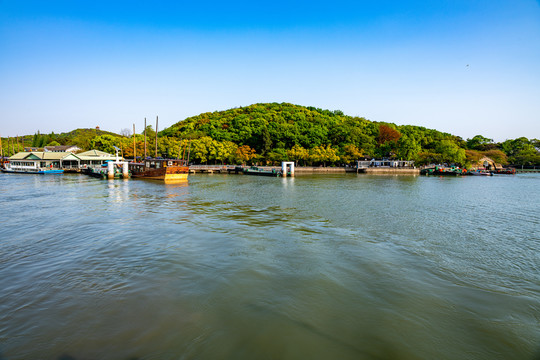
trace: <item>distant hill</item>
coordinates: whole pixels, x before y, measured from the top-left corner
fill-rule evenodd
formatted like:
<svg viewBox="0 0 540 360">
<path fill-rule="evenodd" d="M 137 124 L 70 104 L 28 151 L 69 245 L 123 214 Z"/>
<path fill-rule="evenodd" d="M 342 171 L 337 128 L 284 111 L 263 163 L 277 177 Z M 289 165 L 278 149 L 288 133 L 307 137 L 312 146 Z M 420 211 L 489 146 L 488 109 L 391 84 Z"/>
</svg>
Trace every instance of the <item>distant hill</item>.
<svg viewBox="0 0 540 360">
<path fill-rule="evenodd" d="M 110 132 L 97 129 L 80 128 L 75 130 L 65 133 L 58 134 L 55 140 L 62 145 L 75 145 L 82 149 L 89 149 L 90 142 L 95 136 L 108 135 L 120 137 L 120 135 Z"/>
<path fill-rule="evenodd" d="M 35 147 L 42 148 L 48 145 L 75 145 L 82 149 L 89 149 L 91 140 L 96 136 L 107 135 L 120 138 L 120 135 L 110 132 L 97 129 L 85 129 L 81 128 L 65 133 L 55 134 L 54 132 L 47 134 L 42 134 L 38 131 L 33 135 L 24 135 L 17 138 L 2 138 L 2 147 L 5 153 L 9 155 L 13 153 L 13 149 L 17 152 L 22 150 L 26 147 Z M 17 145 L 17 139 L 18 141 L 18 148 Z"/>
</svg>

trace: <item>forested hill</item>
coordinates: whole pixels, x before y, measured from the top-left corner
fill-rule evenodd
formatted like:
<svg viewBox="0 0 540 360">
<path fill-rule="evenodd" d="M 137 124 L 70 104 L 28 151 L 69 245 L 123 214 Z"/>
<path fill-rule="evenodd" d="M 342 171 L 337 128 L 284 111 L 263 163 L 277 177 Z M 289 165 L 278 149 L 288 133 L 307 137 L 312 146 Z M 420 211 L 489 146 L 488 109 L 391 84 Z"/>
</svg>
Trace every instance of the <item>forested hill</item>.
<svg viewBox="0 0 540 360">
<path fill-rule="evenodd" d="M 536 139 L 530 140 L 524 137 L 499 143 L 479 135 L 465 141 L 457 136 L 435 130 L 417 126 L 375 122 L 359 117 L 346 116 L 340 109 L 334 111 L 283 103 L 262 103 L 243 107 L 203 114 L 185 119 L 162 131 L 160 135 L 166 138 L 191 139 L 196 149 L 195 161 L 245 161 L 246 159 L 272 163 L 284 160 L 293 160 L 308 164 L 346 163 L 363 156 L 370 157 L 389 157 L 414 160 L 419 164 L 448 162 L 469 165 L 486 155 L 503 164 L 540 164 L 540 142 Z M 239 157 L 223 155 L 239 151 L 243 154 Z"/>
<path fill-rule="evenodd" d="M 55 134 L 36 134 L 10 139 L 2 138 L 3 153 L 9 156 L 27 146 L 41 147 L 45 145 L 77 145 L 84 150 L 95 149 L 113 153 L 118 146 L 125 157 L 144 156 L 145 148 L 148 156 L 182 157 L 189 153 L 191 163 L 244 163 L 277 164 L 283 160 L 296 161 L 301 165 L 333 165 L 351 163 L 362 157 L 389 157 L 416 161 L 419 165 L 429 163 L 454 163 L 468 166 L 487 155 L 500 164 L 526 165 L 540 165 L 540 141 L 523 137 L 498 143 L 480 135 L 464 140 L 454 135 L 423 127 L 370 121 L 364 118 L 348 116 L 337 110 L 333 111 L 284 103 L 263 103 L 222 111 L 202 114 L 185 119 L 158 133 L 157 151 L 153 140 L 148 140 L 145 147 L 143 131 L 133 137 L 128 129 L 123 129 L 121 135 L 105 132 L 98 129 L 78 129 L 69 133 Z M 149 125 L 146 129 L 147 139 L 154 139 L 156 133 Z"/>
<path fill-rule="evenodd" d="M 345 161 L 362 156 L 391 156 L 407 159 L 433 158 L 440 154 L 448 161 L 465 162 L 465 150 L 466 143 L 459 138 L 450 134 L 415 126 L 398 126 L 391 124 L 373 122 L 363 118 L 344 115 L 342 111 L 333 111 L 284 103 L 262 103 L 218 112 L 206 113 L 185 119 L 164 130 L 159 134 L 166 136 L 196 139 L 207 136 L 218 142 L 232 142 L 240 146 L 247 145 L 263 158 L 277 161 L 281 159 L 295 157 L 290 151 L 294 149 L 304 153 L 312 151 L 336 153 L 334 157 L 329 155 L 328 162 L 338 157 Z"/>
</svg>

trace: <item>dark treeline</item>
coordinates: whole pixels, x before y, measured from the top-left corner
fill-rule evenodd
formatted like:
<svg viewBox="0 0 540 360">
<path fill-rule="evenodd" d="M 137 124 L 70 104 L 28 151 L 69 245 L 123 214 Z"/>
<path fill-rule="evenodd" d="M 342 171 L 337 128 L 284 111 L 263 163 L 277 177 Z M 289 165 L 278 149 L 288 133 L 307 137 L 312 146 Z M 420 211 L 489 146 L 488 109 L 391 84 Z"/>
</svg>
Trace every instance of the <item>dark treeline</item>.
<svg viewBox="0 0 540 360">
<path fill-rule="evenodd" d="M 333 111 L 284 103 L 263 103 L 211 113 L 204 113 L 181 121 L 158 133 L 158 155 L 169 157 L 184 157 L 188 150 L 192 163 L 247 163 L 274 164 L 284 160 L 296 161 L 301 165 L 322 165 L 345 164 L 363 157 L 386 157 L 413 160 L 420 165 L 430 163 L 452 163 L 468 166 L 486 155 L 502 165 L 540 165 L 540 141 L 523 137 L 498 143 L 479 135 L 466 140 L 454 135 L 423 127 L 370 121 L 364 118 L 347 116 L 338 110 Z M 38 147 L 53 144 L 73 144 L 85 149 L 93 148 L 114 153 L 113 146 L 119 146 L 126 157 L 133 157 L 133 137 L 126 128 L 121 135 L 90 129 L 79 129 L 66 134 L 35 134 L 30 145 Z M 147 155 L 155 156 L 154 130 L 147 126 Z M 140 157 L 144 151 L 144 137 L 142 132 L 135 135 L 136 155 Z M 6 150 L 5 137 L 1 143 Z"/>
</svg>

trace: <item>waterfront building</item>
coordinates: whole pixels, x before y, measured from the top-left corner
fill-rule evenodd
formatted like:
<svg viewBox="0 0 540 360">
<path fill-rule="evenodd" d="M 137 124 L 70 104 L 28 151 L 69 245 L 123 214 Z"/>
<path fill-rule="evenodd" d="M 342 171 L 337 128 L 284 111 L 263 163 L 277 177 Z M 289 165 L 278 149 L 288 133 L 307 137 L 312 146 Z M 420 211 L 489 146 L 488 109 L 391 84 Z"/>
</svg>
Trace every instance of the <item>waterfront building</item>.
<svg viewBox="0 0 540 360">
<path fill-rule="evenodd" d="M 55 152 L 51 151 L 35 152 L 20 152 L 14 155 L 9 158 L 10 166 L 24 170 L 29 169 L 44 168 L 78 170 L 82 168 L 100 166 L 109 161 L 113 161 L 117 160 L 115 155 L 110 154 L 97 150 L 92 150 L 77 154 L 70 152 Z"/>
<path fill-rule="evenodd" d="M 76 154 L 80 161 L 79 164 L 79 168 L 91 167 L 95 167 L 100 166 L 104 164 L 109 161 L 115 161 L 117 160 L 116 156 L 102 151 L 96 150 L 91 150 Z M 119 159 L 122 160 L 124 159 Z"/>
</svg>

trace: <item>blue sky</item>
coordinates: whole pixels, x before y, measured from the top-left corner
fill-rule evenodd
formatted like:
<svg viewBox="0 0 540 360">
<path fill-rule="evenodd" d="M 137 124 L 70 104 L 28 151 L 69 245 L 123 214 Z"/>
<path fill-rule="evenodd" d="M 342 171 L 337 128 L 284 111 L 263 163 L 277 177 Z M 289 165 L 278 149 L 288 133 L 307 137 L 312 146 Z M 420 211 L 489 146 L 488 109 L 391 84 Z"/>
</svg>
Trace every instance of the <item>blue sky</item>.
<svg viewBox="0 0 540 360">
<path fill-rule="evenodd" d="M 135 125 L 141 131 L 145 117 L 152 123 L 159 114 L 160 130 L 192 115 L 262 102 L 285 102 L 334 110 L 339 109 L 349 115 L 366 117 L 371 120 L 425 126 L 468 138 L 480 134 L 499 141 L 522 136 L 540 139 L 540 3 L 533 0 L 515 0 L 343 1 L 226 1 L 46 1 L 0 0 L 0 136 L 11 136 L 41 132 L 62 132 L 98 126 L 102 129 L 117 132 Z"/>
</svg>

